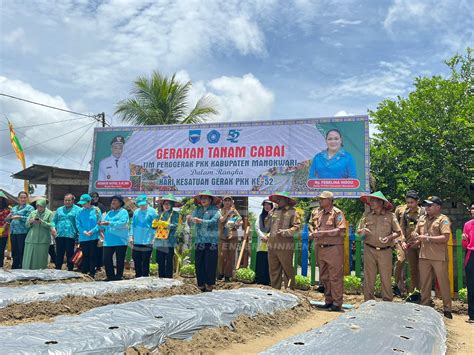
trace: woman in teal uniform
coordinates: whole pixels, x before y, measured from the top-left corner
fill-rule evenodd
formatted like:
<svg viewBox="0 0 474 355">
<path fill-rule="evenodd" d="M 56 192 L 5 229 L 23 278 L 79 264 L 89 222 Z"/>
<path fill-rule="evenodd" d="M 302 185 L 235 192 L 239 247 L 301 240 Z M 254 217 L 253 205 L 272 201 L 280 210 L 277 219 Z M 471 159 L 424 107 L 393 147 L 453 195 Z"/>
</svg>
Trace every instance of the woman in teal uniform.
<svg viewBox="0 0 474 355">
<path fill-rule="evenodd" d="M 309 179 L 355 179 L 356 177 L 355 163 L 352 155 L 343 149 L 343 141 L 340 131 L 336 129 L 330 129 L 326 135 L 326 139 L 327 149 L 315 155 L 309 173 Z"/>
</svg>

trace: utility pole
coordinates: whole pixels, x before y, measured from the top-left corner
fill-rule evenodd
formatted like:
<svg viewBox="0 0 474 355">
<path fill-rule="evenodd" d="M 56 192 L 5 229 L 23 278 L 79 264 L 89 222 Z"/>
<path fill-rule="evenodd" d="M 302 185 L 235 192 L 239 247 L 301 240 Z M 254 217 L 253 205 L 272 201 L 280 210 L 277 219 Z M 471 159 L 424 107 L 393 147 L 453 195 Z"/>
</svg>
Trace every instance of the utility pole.
<svg viewBox="0 0 474 355">
<path fill-rule="evenodd" d="M 100 121 L 102 125 L 102 127 L 105 127 L 106 125 L 105 117 L 105 113 L 103 112 L 97 115 L 100 119 Z"/>
</svg>

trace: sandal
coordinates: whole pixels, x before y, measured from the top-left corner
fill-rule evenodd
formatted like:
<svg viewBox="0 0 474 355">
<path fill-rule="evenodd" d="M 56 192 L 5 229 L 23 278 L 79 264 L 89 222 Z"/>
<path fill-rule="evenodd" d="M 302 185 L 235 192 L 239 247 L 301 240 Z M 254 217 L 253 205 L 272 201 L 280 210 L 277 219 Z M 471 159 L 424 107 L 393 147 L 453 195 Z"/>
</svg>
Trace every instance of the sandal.
<svg viewBox="0 0 474 355">
<path fill-rule="evenodd" d="M 467 321 L 466 319 L 466 323 L 474 324 L 474 319 L 468 319 Z"/>
</svg>

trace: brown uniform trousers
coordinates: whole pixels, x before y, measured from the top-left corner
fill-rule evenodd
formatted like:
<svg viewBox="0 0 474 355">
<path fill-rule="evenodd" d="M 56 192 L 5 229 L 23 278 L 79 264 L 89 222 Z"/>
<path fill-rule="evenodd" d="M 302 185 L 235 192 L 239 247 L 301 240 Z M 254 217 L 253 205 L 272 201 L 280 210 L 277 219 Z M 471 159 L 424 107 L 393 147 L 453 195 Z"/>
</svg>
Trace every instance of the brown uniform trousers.
<svg viewBox="0 0 474 355">
<path fill-rule="evenodd" d="M 407 260 L 410 268 L 410 280 L 409 292 L 413 292 L 416 287 L 420 291 L 419 264 L 419 247 L 411 247 L 407 250 L 403 250 L 400 244 L 396 244 L 397 256 L 397 260 L 394 272 L 395 284 L 399 285 L 405 261 Z M 417 223 L 415 223 L 424 212 L 421 207 L 417 207 L 416 211 L 407 211 L 407 205 L 403 205 L 397 207 L 394 213 L 399 223 L 406 242 L 408 245 L 415 240 L 410 236 L 415 229 Z"/>
<path fill-rule="evenodd" d="M 226 224 L 229 219 L 228 212 L 222 208 L 220 210 L 221 216 L 228 216 L 228 217 L 223 220 L 219 220 L 218 224 L 219 232 L 219 250 L 218 271 L 219 275 L 222 275 L 229 278 L 233 276 L 234 267 L 236 250 L 238 245 L 238 238 L 237 229 L 241 223 L 241 219 L 240 215 L 236 209 L 232 207 L 233 214 L 239 216 L 239 221 L 231 231 L 226 229 Z"/>
<path fill-rule="evenodd" d="M 328 212 L 321 208 L 317 208 L 312 211 L 309 227 L 309 232 L 312 233 L 317 231 L 332 230 L 336 228 L 340 228 L 340 233 L 336 236 L 328 236 L 318 237 L 315 241 L 315 250 L 318 256 L 319 278 L 324 287 L 325 299 L 325 304 L 334 304 L 338 306 L 342 306 L 343 300 L 344 255 L 344 245 L 343 247 L 346 225 L 346 221 L 343 212 L 336 207 L 332 207 Z"/>
<path fill-rule="evenodd" d="M 421 289 L 421 305 L 430 305 L 431 301 L 431 293 L 434 275 L 438 281 L 443 302 L 444 311 L 452 312 L 452 304 L 450 292 L 450 286 L 448 272 L 448 261 L 447 242 L 443 243 L 435 243 L 428 240 L 421 243 L 419 265 Z M 450 234 L 451 233 L 449 218 L 441 213 L 437 216 L 430 217 L 426 215 L 421 217 L 416 227 L 415 232 L 421 234 L 435 236 Z"/>
<path fill-rule="evenodd" d="M 286 282 L 287 279 L 292 290 L 295 286 L 295 275 L 293 267 L 293 262 L 294 246 L 293 235 L 299 230 L 300 224 L 300 219 L 298 214 L 294 208 L 287 206 L 287 207 L 275 209 L 272 215 L 269 238 L 267 243 L 268 247 L 268 260 L 271 285 L 273 288 L 280 289 L 282 282 L 282 275 L 284 272 L 285 280 L 285 288 L 289 286 Z M 278 230 L 283 230 L 283 233 L 277 234 Z"/>
<path fill-rule="evenodd" d="M 383 243 L 378 239 L 388 236 L 394 232 L 401 232 L 400 226 L 395 217 L 394 213 L 383 210 L 380 214 L 370 211 L 364 213 L 358 228 L 366 228 L 370 231 L 366 234 L 364 243 L 364 280 L 363 289 L 365 301 L 375 299 L 375 284 L 377 272 L 380 274 L 382 289 L 382 297 L 384 301 L 393 301 L 393 294 L 391 285 L 392 265 L 392 253 L 393 241 L 388 243 Z M 399 238 L 403 239 L 403 235 Z"/>
</svg>

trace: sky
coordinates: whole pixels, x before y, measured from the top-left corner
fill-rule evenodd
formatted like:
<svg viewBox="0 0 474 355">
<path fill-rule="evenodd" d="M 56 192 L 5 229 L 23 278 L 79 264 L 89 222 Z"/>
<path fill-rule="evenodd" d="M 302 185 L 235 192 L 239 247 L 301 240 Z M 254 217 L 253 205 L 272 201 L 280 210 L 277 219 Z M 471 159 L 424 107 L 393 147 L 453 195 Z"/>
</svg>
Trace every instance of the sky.
<svg viewBox="0 0 474 355">
<path fill-rule="evenodd" d="M 467 46 L 473 47 L 474 2 L 466 0 L 287 0 L 283 1 L 145 0 L 0 0 L 0 93 L 16 96 L 69 110 L 90 114 L 105 112 L 107 122 L 114 126 L 124 125 L 114 114 L 118 101 L 127 98 L 137 77 L 149 76 L 155 69 L 168 76 L 175 74 L 179 80 L 193 82 L 190 98 L 191 106 L 203 95 L 211 95 L 220 113 L 212 121 L 244 121 L 272 119 L 308 118 L 366 114 L 383 100 L 407 95 L 413 87 L 413 81 L 417 76 L 448 75 L 448 70 L 443 61 L 457 53 L 465 53 Z M 16 194 L 22 187 L 22 182 L 12 179 L 10 174 L 22 170 L 8 141 L 7 118 L 14 124 L 26 154 L 27 164 L 41 164 L 89 170 L 93 128 L 99 124 L 92 119 L 52 110 L 0 96 L 0 187 Z"/>
</svg>

